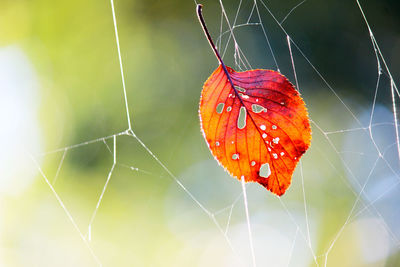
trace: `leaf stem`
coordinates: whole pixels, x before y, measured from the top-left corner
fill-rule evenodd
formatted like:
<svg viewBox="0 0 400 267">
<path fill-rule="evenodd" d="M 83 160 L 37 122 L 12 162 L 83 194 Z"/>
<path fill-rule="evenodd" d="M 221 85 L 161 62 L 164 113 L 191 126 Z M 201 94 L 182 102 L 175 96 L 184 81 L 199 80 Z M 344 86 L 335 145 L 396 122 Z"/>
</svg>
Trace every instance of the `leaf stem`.
<svg viewBox="0 0 400 267">
<path fill-rule="evenodd" d="M 222 59 L 209 33 L 204 20 L 202 13 L 202 9 L 203 5 L 201 4 L 197 4 L 196 10 L 199 21 L 210 45 L 216 56 L 226 75 L 229 82 L 240 102 L 242 106 L 243 106 L 247 109 L 234 84 L 231 78 L 230 73 L 227 68 Z M 255 123 L 254 119 L 250 116 L 254 124 L 256 124 Z"/>
<path fill-rule="evenodd" d="M 203 17 L 202 13 L 202 9 L 203 5 L 202 4 L 198 4 L 196 8 L 198 18 L 204 32 L 209 43 L 219 62 L 224 68 L 225 70 L 225 66 L 219 53 L 210 35 Z"/>
<path fill-rule="evenodd" d="M 236 89 L 232 80 L 229 72 L 220 55 L 209 33 L 204 20 L 202 13 L 202 9 L 203 5 L 202 4 L 198 4 L 196 8 L 198 18 L 203 30 L 212 49 L 216 56 L 226 75 L 228 79 L 228 80 L 232 87 L 240 102 L 243 106 L 245 106 L 237 90 Z"/>
</svg>

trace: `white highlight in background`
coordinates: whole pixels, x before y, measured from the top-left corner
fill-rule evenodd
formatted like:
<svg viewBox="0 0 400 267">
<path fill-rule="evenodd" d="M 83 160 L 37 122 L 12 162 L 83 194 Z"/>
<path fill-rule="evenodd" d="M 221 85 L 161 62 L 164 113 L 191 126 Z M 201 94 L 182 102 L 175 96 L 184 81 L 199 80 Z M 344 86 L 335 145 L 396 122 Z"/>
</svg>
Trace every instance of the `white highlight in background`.
<svg viewBox="0 0 400 267">
<path fill-rule="evenodd" d="M 39 98 L 38 97 L 38 84 L 36 76 L 29 60 L 21 49 L 16 46 L 0 47 L 0 123 L 1 127 L 0 136 L 0 195 L 9 195 L 16 196 L 22 193 L 31 183 L 37 173 L 36 169 L 33 165 L 26 151 L 36 154 L 40 148 L 40 137 L 38 120 L 37 115 Z"/>
</svg>

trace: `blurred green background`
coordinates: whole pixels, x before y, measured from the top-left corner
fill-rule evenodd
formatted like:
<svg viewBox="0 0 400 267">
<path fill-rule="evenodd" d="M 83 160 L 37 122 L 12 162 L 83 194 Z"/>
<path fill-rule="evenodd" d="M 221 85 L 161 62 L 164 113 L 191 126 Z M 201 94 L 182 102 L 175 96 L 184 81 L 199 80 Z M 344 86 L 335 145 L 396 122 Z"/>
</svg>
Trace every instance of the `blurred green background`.
<svg viewBox="0 0 400 267">
<path fill-rule="evenodd" d="M 62 208 L 45 179 L 50 182 L 96 256 L 104 266 L 252 266 L 241 184 L 226 174 L 212 157 L 199 130 L 198 105 L 202 84 L 218 65 L 198 23 L 193 1 L 115 0 L 115 7 L 133 132 L 161 160 L 160 164 L 133 136 L 121 135 L 116 136 L 116 163 L 113 169 L 113 135 L 124 132 L 128 127 L 110 1 L 0 0 L 0 109 L 1 113 L 0 192 L 0 266 L 98 266 L 97 262 Z M 378 72 L 377 61 L 367 28 L 355 1 L 306 0 L 281 24 L 332 88 L 328 87 L 296 48 L 292 47 L 299 87 L 309 110 L 313 131 L 312 145 L 294 174 L 292 186 L 280 200 L 255 183 L 246 185 L 257 266 L 400 266 L 400 207 L 399 164 L 393 114 L 391 87 L 388 71 L 384 68 L 377 87 Z M 400 3 L 394 0 L 360 1 L 395 82 L 400 79 Z M 231 24 L 239 7 L 236 25 L 262 21 L 281 72 L 294 82 L 292 64 L 285 35 L 262 4 L 258 1 L 259 19 L 251 0 L 222 2 Z M 247 25 L 235 29 L 236 40 L 253 68 L 277 69 L 260 25 Z M 216 41 L 220 33 L 221 13 L 220 1 L 203 1 L 205 18 L 212 36 Z M 263 1 L 279 22 L 301 1 L 287 0 Z M 228 48 L 224 58 L 226 64 L 236 68 L 233 42 L 226 33 L 221 40 Z M 110 180 L 89 231 L 88 226 L 105 183 L 111 173 Z M 162 164 L 185 186 L 184 191 Z M 206 212 L 190 197 L 189 193 L 206 208 Z M 224 21 L 223 32 L 229 29 Z"/>
</svg>

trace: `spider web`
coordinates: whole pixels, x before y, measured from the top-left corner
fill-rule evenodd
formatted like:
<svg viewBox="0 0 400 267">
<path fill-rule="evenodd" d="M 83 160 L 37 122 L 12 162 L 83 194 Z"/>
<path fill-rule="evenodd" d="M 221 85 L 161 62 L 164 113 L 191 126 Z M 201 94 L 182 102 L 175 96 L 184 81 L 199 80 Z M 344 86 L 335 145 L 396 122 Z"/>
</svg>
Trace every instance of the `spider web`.
<svg viewBox="0 0 400 267">
<path fill-rule="evenodd" d="M 400 232 L 397 224 L 400 212 L 397 206 L 400 180 L 399 169 L 400 147 L 397 110 L 400 94 L 389 67 L 362 6 L 358 0 L 354 1 L 365 28 L 365 38 L 370 39 L 371 53 L 376 59 L 376 77 L 375 84 L 369 86 L 372 95 L 371 104 L 367 107 L 359 107 L 351 97 L 345 97 L 330 82 L 303 50 L 303 45 L 297 43 L 285 26 L 296 11 L 306 5 L 306 1 L 298 2 L 279 20 L 266 1 L 239 1 L 236 9 L 227 11 L 222 0 L 218 1 L 220 14 L 219 34 L 216 40 L 217 47 L 227 62 L 232 59 L 236 69 L 244 71 L 255 67 L 249 53 L 240 47 L 242 43 L 248 41 L 240 33 L 256 29 L 266 44 L 264 51 L 271 60 L 272 68 L 281 71 L 291 79 L 302 94 L 309 109 L 312 122 L 313 136 L 312 146 L 301 161 L 293 178 L 293 184 L 284 197 L 280 198 L 271 195 L 259 186 L 221 177 L 226 176 L 213 160 L 200 161 L 178 175 L 139 138 L 131 118 L 131 109 L 124 72 L 125 63 L 121 52 L 114 1 L 110 0 L 110 4 L 120 71 L 127 129 L 113 134 L 53 150 L 37 155 L 27 152 L 38 171 L 74 229 L 70 234 L 77 234 L 80 240 L 74 242 L 84 246 L 81 253 L 92 257 L 87 263 L 101 266 L 113 264 L 111 258 L 120 256 L 118 251 L 104 249 L 96 241 L 95 223 L 100 220 L 111 220 L 99 215 L 104 205 L 113 205 L 112 200 L 106 198 L 111 182 L 124 177 L 118 175 L 118 169 L 132 170 L 139 179 L 159 179 L 161 185 L 167 185 L 165 211 L 170 231 L 184 244 L 172 266 L 188 266 L 191 262 L 191 256 L 200 251 L 200 255 L 197 259 L 199 266 L 335 266 L 345 263 L 349 265 L 384 262 L 397 253 L 400 247 Z M 61 175 L 66 158 L 90 146 L 98 146 L 101 151 L 110 155 L 104 182 L 95 190 L 95 199 L 89 213 L 84 215 L 73 212 L 70 206 L 78 206 L 70 200 L 66 204 L 67 194 L 56 190 L 56 185 L 66 179 Z M 60 157 L 54 175 L 48 175 L 42 163 L 45 158 L 54 155 Z M 118 155 L 127 143 L 134 148 L 131 155 L 139 165 L 126 164 Z M 148 168 L 139 166 L 141 157 L 151 158 L 155 165 Z M 269 27 L 280 33 L 282 38 L 280 42 L 271 40 Z M 390 109 L 379 102 L 379 96 L 390 95 Z M 276 46 L 286 46 L 286 59 L 275 51 Z M 131 264 L 141 266 L 140 256 L 133 252 Z M 172 186 L 164 184 L 167 177 L 173 180 Z M 312 76 L 313 83 L 306 81 Z M 147 186 L 141 182 L 137 186 Z"/>
</svg>

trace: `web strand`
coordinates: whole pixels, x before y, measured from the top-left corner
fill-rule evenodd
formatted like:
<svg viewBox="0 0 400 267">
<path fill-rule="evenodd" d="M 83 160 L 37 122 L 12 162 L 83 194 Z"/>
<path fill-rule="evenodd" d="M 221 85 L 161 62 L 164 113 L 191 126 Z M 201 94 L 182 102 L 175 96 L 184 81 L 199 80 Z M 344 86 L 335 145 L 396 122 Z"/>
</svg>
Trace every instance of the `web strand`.
<svg viewBox="0 0 400 267">
<path fill-rule="evenodd" d="M 54 186 L 56 182 L 58 177 L 63 163 L 68 150 L 69 149 L 64 149 L 64 151 L 61 158 L 59 165 L 56 172 L 55 176 L 53 180 L 53 184 L 52 182 L 53 186 Z"/>
<path fill-rule="evenodd" d="M 296 228 L 296 232 L 293 239 L 292 244 L 290 251 L 288 260 L 287 265 L 289 267 L 292 259 L 293 254 L 295 247 L 296 242 L 299 231 L 299 228 Z"/>
<path fill-rule="evenodd" d="M 123 67 L 121 54 L 120 47 L 119 37 L 118 33 L 117 22 L 115 14 L 114 4 L 114 0 L 110 0 L 112 13 L 113 22 L 115 34 L 116 43 L 118 54 L 119 63 L 121 75 L 124 97 L 128 126 L 128 130 L 132 129 L 130 117 L 129 107 L 128 102 L 126 89 L 125 82 Z"/>
<path fill-rule="evenodd" d="M 250 219 L 249 214 L 248 204 L 246 190 L 245 181 L 243 175 L 241 179 L 241 180 L 243 196 L 245 209 L 247 226 L 248 233 L 249 239 L 250 248 L 252 259 L 252 266 L 255 267 L 256 267 L 256 261 L 254 249 L 253 239 L 252 235 Z"/>
<path fill-rule="evenodd" d="M 116 137 L 114 134 L 113 141 L 113 163 L 109 173 L 107 177 L 107 179 L 105 183 L 99 198 L 96 205 L 95 209 L 91 217 L 90 221 L 88 225 L 88 236 L 91 237 L 91 231 L 93 222 L 96 216 L 102 200 L 105 193 L 108 185 L 113 173 L 115 167 L 117 163 L 117 159 L 116 154 L 117 153 L 116 148 L 117 147 L 116 143 Z"/>
<path fill-rule="evenodd" d="M 302 190 L 304 209 L 304 211 L 306 223 L 307 237 L 307 241 L 309 246 L 312 251 L 312 254 L 315 255 L 315 253 L 312 247 L 311 240 L 310 229 L 308 215 L 306 197 L 304 182 L 303 166 L 302 161 L 301 159 L 299 163 L 301 180 Z M 289 36 L 287 34 L 287 40 L 291 62 L 297 90 L 300 92 L 299 82 L 298 82 L 296 69 L 292 51 L 291 46 L 291 40 Z M 316 260 L 315 257 L 314 260 Z"/>
<path fill-rule="evenodd" d="M 269 49 L 271 53 L 271 55 L 276 66 L 277 71 L 281 72 L 280 71 L 277 60 L 268 36 L 266 30 L 262 21 L 259 9 L 257 4 L 257 0 L 254 0 L 254 4 L 255 8 L 259 21 L 261 25 L 260 25 L 266 41 Z M 261 3 L 263 3 L 262 0 Z"/>
<path fill-rule="evenodd" d="M 284 17 L 280 23 L 282 25 L 287 19 L 295 10 L 296 9 L 304 3 L 307 1 L 305 0 L 302 1 L 292 8 L 285 17 Z"/>
<path fill-rule="evenodd" d="M 80 230 L 78 226 L 70 213 L 57 193 L 52 185 L 44 173 L 42 169 L 34 157 L 29 153 L 28 153 L 30 158 L 36 166 L 40 173 L 43 178 L 60 205 L 67 216 L 69 220 L 85 245 L 88 249 L 93 258 L 98 265 L 98 266 L 102 266 L 102 264 L 97 256 L 94 252 L 86 239 Z"/>
</svg>

